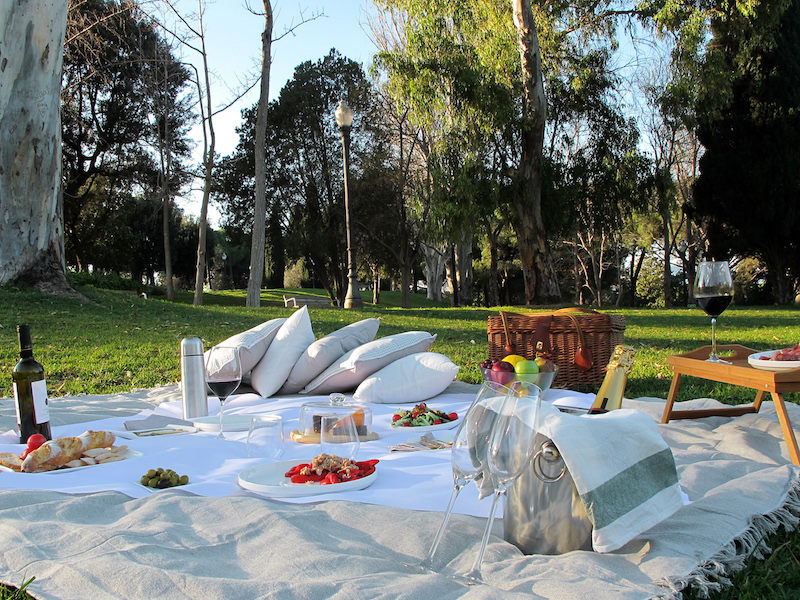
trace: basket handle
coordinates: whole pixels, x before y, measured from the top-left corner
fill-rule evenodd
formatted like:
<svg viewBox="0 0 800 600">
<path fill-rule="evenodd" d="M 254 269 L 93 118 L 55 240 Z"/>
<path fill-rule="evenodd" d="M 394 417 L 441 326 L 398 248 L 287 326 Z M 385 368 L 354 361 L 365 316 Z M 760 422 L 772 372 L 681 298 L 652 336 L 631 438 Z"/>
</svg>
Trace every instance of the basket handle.
<svg viewBox="0 0 800 600">
<path fill-rule="evenodd" d="M 594 314 L 600 314 L 591 309 L 585 309 L 578 307 L 573 308 L 567 308 L 556 311 L 556 314 L 560 314 L 569 317 L 573 322 L 577 331 L 579 340 L 579 344 L 575 354 L 573 361 L 580 371 L 587 371 L 591 370 L 594 364 L 591 351 L 586 344 L 582 330 L 578 319 L 575 313 Z"/>
</svg>

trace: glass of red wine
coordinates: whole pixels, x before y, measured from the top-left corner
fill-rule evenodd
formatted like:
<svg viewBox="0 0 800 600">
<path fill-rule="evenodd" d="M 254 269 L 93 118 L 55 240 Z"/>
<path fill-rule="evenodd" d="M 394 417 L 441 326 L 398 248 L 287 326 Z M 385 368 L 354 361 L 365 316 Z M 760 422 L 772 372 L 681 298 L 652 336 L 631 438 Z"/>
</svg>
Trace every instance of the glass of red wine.
<svg viewBox="0 0 800 600">
<path fill-rule="evenodd" d="M 238 347 L 214 346 L 209 351 L 206 357 L 207 384 L 212 393 L 220 399 L 220 425 L 217 439 L 226 439 L 223 433 L 224 429 L 224 419 L 223 415 L 225 400 L 239 387 L 242 377 L 242 370 Z"/>
<path fill-rule="evenodd" d="M 712 321 L 712 350 L 707 361 L 731 364 L 730 361 L 723 360 L 717 355 L 716 332 L 716 319 L 729 305 L 733 297 L 733 282 L 727 261 L 704 261 L 699 264 L 694 285 L 694 297 L 699 307 L 705 311 Z"/>
</svg>

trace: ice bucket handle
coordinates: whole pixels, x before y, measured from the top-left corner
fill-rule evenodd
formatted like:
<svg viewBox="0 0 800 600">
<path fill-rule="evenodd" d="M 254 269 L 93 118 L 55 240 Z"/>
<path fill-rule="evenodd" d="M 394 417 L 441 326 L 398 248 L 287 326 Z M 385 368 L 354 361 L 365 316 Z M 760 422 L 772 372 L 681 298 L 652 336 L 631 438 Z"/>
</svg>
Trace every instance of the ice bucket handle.
<svg viewBox="0 0 800 600">
<path fill-rule="evenodd" d="M 533 471 L 537 478 L 543 482 L 548 483 L 553 483 L 558 481 L 563 478 L 567 470 L 566 463 L 563 467 L 560 473 L 555 477 L 546 475 L 543 470 L 541 464 L 541 459 L 549 463 L 556 463 L 560 458 L 560 453 L 552 440 L 548 440 L 543 443 L 541 448 L 534 456 L 532 462 Z"/>
</svg>

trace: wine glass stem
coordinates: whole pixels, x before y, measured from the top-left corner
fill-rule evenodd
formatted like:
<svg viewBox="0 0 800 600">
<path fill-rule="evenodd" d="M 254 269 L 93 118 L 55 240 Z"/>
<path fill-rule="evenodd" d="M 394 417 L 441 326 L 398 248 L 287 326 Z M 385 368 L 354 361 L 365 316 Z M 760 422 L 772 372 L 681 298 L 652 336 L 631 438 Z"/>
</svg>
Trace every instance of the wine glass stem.
<svg viewBox="0 0 800 600">
<path fill-rule="evenodd" d="M 456 500 L 461 490 L 467 483 L 462 480 L 458 480 L 454 485 L 453 490 L 442 521 L 431 546 L 424 560 L 422 561 L 421 566 L 428 568 L 432 568 L 433 558 L 437 550 L 441 539 L 452 512 Z"/>
<path fill-rule="evenodd" d="M 223 433 L 224 425 L 224 407 L 225 399 L 220 397 L 220 422 L 219 431 L 217 439 L 226 439 Z"/>
<path fill-rule="evenodd" d="M 718 359 L 717 353 L 716 332 L 716 317 L 712 317 L 711 321 L 712 325 L 712 350 L 710 358 L 714 360 Z"/>
<path fill-rule="evenodd" d="M 472 567 L 469 572 L 465 574 L 465 577 L 474 581 L 482 581 L 481 568 L 493 524 L 495 512 L 501 495 L 504 493 L 504 489 L 498 487 L 495 491 L 488 517 L 488 519 L 477 557 Z"/>
</svg>

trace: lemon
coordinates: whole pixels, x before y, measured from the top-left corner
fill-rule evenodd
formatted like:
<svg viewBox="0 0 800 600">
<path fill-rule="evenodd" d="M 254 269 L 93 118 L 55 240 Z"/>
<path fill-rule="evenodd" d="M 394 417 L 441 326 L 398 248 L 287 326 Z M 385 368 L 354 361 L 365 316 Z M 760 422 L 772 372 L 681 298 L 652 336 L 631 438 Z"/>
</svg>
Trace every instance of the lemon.
<svg viewBox="0 0 800 600">
<path fill-rule="evenodd" d="M 502 360 L 511 364 L 512 364 L 515 368 L 518 362 L 526 360 L 522 356 L 518 355 L 512 355 L 514 354 L 506 356 Z"/>
</svg>

